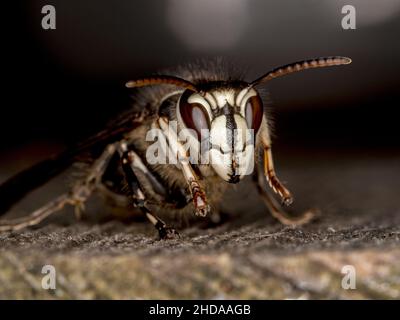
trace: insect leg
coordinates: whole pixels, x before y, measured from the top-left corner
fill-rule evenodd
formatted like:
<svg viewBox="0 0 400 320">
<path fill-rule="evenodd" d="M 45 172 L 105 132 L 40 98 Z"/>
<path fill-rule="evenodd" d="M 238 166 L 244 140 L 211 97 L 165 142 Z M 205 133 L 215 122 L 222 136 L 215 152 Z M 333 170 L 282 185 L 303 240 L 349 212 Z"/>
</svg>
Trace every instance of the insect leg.
<svg viewBox="0 0 400 320">
<path fill-rule="evenodd" d="M 80 219 L 83 212 L 85 208 L 84 204 L 96 188 L 101 184 L 101 180 L 104 173 L 112 157 L 115 153 L 117 148 L 117 143 L 109 144 L 103 152 L 95 161 L 91 166 L 86 175 L 84 179 L 78 180 L 72 188 L 70 192 L 70 204 L 75 206 L 75 215 L 77 219 Z"/>
<path fill-rule="evenodd" d="M 147 202 L 146 197 L 144 193 L 139 184 L 139 181 L 134 171 L 137 169 L 141 170 L 143 164 L 137 154 L 132 150 L 128 150 L 126 143 L 121 143 L 119 153 L 120 151 L 121 160 L 126 182 L 127 182 L 130 195 L 133 201 L 134 206 L 138 207 L 145 215 L 150 222 L 155 226 L 159 233 L 160 239 L 172 239 L 180 236 L 179 235 L 178 232 L 174 229 L 170 227 L 162 220 L 151 212 L 147 206 Z"/>
<path fill-rule="evenodd" d="M 167 119 L 162 117 L 158 118 L 158 124 L 166 136 L 169 146 L 172 150 L 173 154 L 178 156 L 178 161 L 181 166 L 182 172 L 188 184 L 192 197 L 196 215 L 199 216 L 204 217 L 210 212 L 210 207 L 207 202 L 206 195 L 200 184 L 196 175 L 190 163 L 189 158 L 186 151 L 183 146 L 178 140 L 177 134 L 174 130 L 170 130 Z"/>
<path fill-rule="evenodd" d="M 263 201 L 273 216 L 283 224 L 288 225 L 296 226 L 301 225 L 307 223 L 313 219 L 316 213 L 315 210 L 309 210 L 305 212 L 299 216 L 292 216 L 283 210 L 277 201 L 270 195 L 266 189 L 266 181 L 264 173 L 264 169 L 262 167 L 262 163 L 260 163 L 253 177 L 259 193 Z"/>
<path fill-rule="evenodd" d="M 28 216 L 12 220 L 5 220 L 0 222 L 0 232 L 12 231 L 16 231 L 27 227 L 35 225 L 39 223 L 46 218 L 52 214 L 62 209 L 66 204 L 70 203 L 70 197 L 68 193 L 63 194 L 54 200 L 48 203 L 42 207 L 36 210 Z"/>
<path fill-rule="evenodd" d="M 276 194 L 277 193 L 281 198 L 284 205 L 289 205 L 293 202 L 293 198 L 290 192 L 283 184 L 278 178 L 275 171 L 273 161 L 271 147 L 269 146 L 265 146 L 264 153 L 264 170 L 265 176 L 270 186 Z"/>
<path fill-rule="evenodd" d="M 79 216 L 85 202 L 100 182 L 103 174 L 111 158 L 116 151 L 116 144 L 109 144 L 101 155 L 94 163 L 90 169 L 86 178 L 76 183 L 72 188 L 70 192 L 61 195 L 54 200 L 48 203 L 27 216 L 13 220 L 5 220 L 0 223 L 0 232 L 7 231 L 14 231 L 22 229 L 29 226 L 36 225 L 52 214 L 62 209 L 66 204 L 74 205 L 76 214 Z"/>
</svg>

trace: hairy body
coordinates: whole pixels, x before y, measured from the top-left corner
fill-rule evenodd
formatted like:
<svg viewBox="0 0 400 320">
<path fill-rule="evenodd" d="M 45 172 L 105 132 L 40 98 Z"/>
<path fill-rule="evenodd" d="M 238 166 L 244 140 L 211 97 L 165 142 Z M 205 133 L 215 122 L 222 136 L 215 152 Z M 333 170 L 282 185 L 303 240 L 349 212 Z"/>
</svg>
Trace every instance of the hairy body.
<svg viewBox="0 0 400 320">
<path fill-rule="evenodd" d="M 331 66 L 350 63 L 351 59 L 340 57 L 329 57 L 302 61 L 274 69 L 251 83 L 247 83 L 232 69 L 220 63 L 188 65 L 169 72 L 169 76 L 157 75 L 128 82 L 126 87 L 135 88 L 132 108 L 103 131 L 77 147 L 74 151 L 68 151 L 35 166 L 13 177 L 0 186 L 0 195 L 8 197 L 0 210 L 5 211 L 28 192 L 65 168 L 83 152 L 90 151 L 96 154 L 83 178 L 78 180 L 70 190 L 27 216 L 17 220 L 0 222 L 0 231 L 17 230 L 37 223 L 68 204 L 74 205 L 79 213 L 87 200 L 94 191 L 101 191 L 114 198 L 127 200 L 141 211 L 157 229 L 161 238 L 174 238 L 178 233 L 157 216 L 162 213 L 166 216 L 186 216 L 192 214 L 203 217 L 219 211 L 223 193 L 230 184 L 238 183 L 247 175 L 252 175 L 260 195 L 272 214 L 283 223 L 295 225 L 308 222 L 314 214 L 310 210 L 300 216 L 291 217 L 282 210 L 277 201 L 267 192 L 266 182 L 286 206 L 292 203 L 292 195 L 278 179 L 273 166 L 268 110 L 256 86 L 277 77 L 305 69 Z M 151 130 L 157 130 L 166 142 L 161 153 L 176 155 L 176 163 L 154 163 L 147 158 L 154 141 L 147 136 Z M 187 129 L 191 130 L 186 137 L 186 142 L 197 151 L 202 150 L 202 144 L 205 140 L 211 162 L 192 162 L 192 156 L 171 128 L 171 123 L 176 123 L 178 132 Z M 251 131 L 253 135 L 250 141 L 242 135 L 241 131 Z M 29 186 L 19 187 L 29 182 Z"/>
</svg>

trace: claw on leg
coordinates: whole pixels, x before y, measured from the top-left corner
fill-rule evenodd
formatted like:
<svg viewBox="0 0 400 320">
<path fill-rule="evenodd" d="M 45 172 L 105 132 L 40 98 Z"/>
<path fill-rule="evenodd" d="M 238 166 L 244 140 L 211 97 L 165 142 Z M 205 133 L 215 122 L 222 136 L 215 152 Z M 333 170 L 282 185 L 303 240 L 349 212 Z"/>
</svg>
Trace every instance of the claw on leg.
<svg viewBox="0 0 400 320">
<path fill-rule="evenodd" d="M 146 216 L 151 223 L 153 224 L 158 231 L 160 240 L 164 240 L 179 239 L 180 237 L 179 233 L 173 228 L 168 226 L 165 222 L 158 217 L 149 212 L 147 208 L 143 207 L 146 212 Z"/>
<path fill-rule="evenodd" d="M 306 224 L 313 220 L 316 216 L 318 214 L 318 210 L 312 209 L 306 211 L 298 216 L 294 216 L 290 215 L 282 209 L 274 198 L 269 195 L 267 191 L 263 189 L 262 184 L 258 180 L 257 188 L 262 199 L 265 204 L 269 210 L 272 216 L 285 225 L 292 226 L 298 226 Z"/>
<path fill-rule="evenodd" d="M 276 176 L 273 165 L 271 149 L 264 143 L 264 150 L 262 150 L 264 158 L 264 167 L 262 166 L 262 162 L 260 162 L 257 172 L 253 177 L 260 195 L 263 201 L 269 210 L 273 217 L 280 221 L 282 224 L 290 226 L 299 226 L 308 223 L 315 218 L 319 211 L 315 209 L 308 210 L 300 215 L 293 216 L 283 210 L 276 199 L 270 195 L 266 188 L 266 180 L 267 180 L 273 191 L 281 197 L 282 203 L 284 205 L 289 205 L 293 202 L 293 198 L 291 194 L 279 180 Z"/>
<path fill-rule="evenodd" d="M 70 203 L 74 206 L 74 214 L 76 219 L 78 220 L 82 220 L 82 217 L 85 210 L 85 206 L 84 201 L 80 200 L 75 200 Z"/>
<path fill-rule="evenodd" d="M 121 161 L 125 176 L 125 179 L 128 185 L 128 189 L 134 206 L 139 208 L 147 218 L 154 226 L 158 231 L 160 240 L 164 240 L 173 239 L 179 238 L 179 233 L 174 229 L 170 227 L 162 220 L 150 211 L 147 205 L 147 200 L 145 194 L 141 188 L 140 183 L 135 173 L 134 169 L 141 165 L 136 154 L 133 150 L 128 150 L 127 145 L 125 144 L 121 144 L 120 149 Z"/>
<path fill-rule="evenodd" d="M 189 186 L 193 199 L 193 203 L 195 208 L 195 212 L 196 216 L 204 217 L 208 214 L 210 210 L 210 206 L 208 205 L 205 193 L 201 188 L 198 182 L 193 178 L 192 177 L 189 181 Z"/>
<path fill-rule="evenodd" d="M 264 170 L 266 178 L 270 186 L 274 192 L 280 196 L 282 200 L 282 204 L 288 206 L 292 204 L 293 198 L 290 192 L 280 181 L 277 177 L 275 171 L 273 163 L 272 153 L 270 147 L 265 147 L 264 154 Z"/>
<path fill-rule="evenodd" d="M 159 229 L 159 235 L 161 240 L 167 240 L 180 239 L 180 235 L 179 234 L 174 228 L 164 226 L 163 228 Z"/>
</svg>

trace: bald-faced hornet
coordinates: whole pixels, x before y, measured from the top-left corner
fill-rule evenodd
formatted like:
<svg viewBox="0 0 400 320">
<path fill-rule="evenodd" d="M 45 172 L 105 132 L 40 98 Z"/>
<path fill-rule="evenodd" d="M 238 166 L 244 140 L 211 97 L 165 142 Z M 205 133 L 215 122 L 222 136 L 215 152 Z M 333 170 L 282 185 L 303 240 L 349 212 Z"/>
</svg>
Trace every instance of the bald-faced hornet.
<svg viewBox="0 0 400 320">
<path fill-rule="evenodd" d="M 213 66 L 214 70 L 192 65 L 179 69 L 172 75 L 157 75 L 130 81 L 125 85 L 136 90 L 132 109 L 106 129 L 73 150 L 51 158 L 14 176 L 0 186 L 1 203 L 0 211 L 5 212 L 27 193 L 67 167 L 83 152 L 90 150 L 98 151 L 83 179 L 78 180 L 68 193 L 63 194 L 24 218 L 0 222 L 0 231 L 12 231 L 36 224 L 68 204 L 74 205 L 78 211 L 93 192 L 100 190 L 119 197 L 123 194 L 144 214 L 157 229 L 161 239 L 174 237 L 178 234 L 158 217 L 161 212 L 187 214 L 194 213 L 198 216 L 207 216 L 212 211 L 218 211 L 221 197 L 228 185 L 240 182 L 245 175 L 252 174 L 260 194 L 273 216 L 283 223 L 293 225 L 305 223 L 313 216 L 310 210 L 300 216 L 292 217 L 283 211 L 276 200 L 269 195 L 265 185 L 267 180 L 271 188 L 279 197 L 284 205 L 292 204 L 292 195 L 277 177 L 274 168 L 271 147 L 270 127 L 267 117 L 267 112 L 257 87 L 275 78 L 307 69 L 349 64 L 352 59 L 336 56 L 301 61 L 276 68 L 251 82 L 246 82 L 233 76 L 219 66 Z M 172 155 L 176 163 L 158 163 L 149 158 L 149 152 L 154 146 L 154 139 L 147 139 L 151 130 L 158 130 L 165 142 L 155 153 L 156 157 L 162 153 Z M 208 154 L 208 161 L 194 161 L 187 148 L 203 155 Z M 188 130 L 183 143 L 178 132 Z M 171 129 L 171 123 L 175 123 L 175 131 Z"/>
</svg>

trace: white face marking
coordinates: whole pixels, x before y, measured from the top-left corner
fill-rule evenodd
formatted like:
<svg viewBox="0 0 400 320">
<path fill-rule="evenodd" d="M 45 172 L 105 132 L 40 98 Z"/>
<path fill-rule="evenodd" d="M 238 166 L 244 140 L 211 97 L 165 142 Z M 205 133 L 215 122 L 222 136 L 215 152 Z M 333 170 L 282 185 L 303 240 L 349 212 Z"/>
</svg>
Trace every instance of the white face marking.
<svg viewBox="0 0 400 320">
<path fill-rule="evenodd" d="M 243 117 L 245 117 L 245 109 L 247 101 L 249 98 L 257 95 L 257 93 L 254 89 L 250 89 L 247 93 L 246 91 L 238 105 L 240 106 L 240 112 Z"/>
<path fill-rule="evenodd" d="M 213 118 L 212 114 L 212 111 L 208 102 L 203 96 L 197 93 L 193 93 L 188 99 L 188 103 L 198 103 L 200 104 L 204 107 L 207 112 L 207 113 L 210 120 L 211 122 Z M 180 129 L 182 129 L 186 128 L 186 127 L 182 118 L 179 105 L 180 105 L 180 101 L 178 101 L 177 114 L 177 118 Z M 182 135 L 188 138 L 186 139 L 190 139 L 193 143 L 194 144 L 198 144 L 198 143 L 197 139 L 193 137 L 191 139 L 189 134 L 189 136 L 185 134 L 184 134 Z M 200 149 L 199 145 L 197 149 Z"/>
<path fill-rule="evenodd" d="M 210 144 L 213 145 L 220 147 L 223 152 L 226 153 L 230 152 L 231 148 L 227 141 L 228 141 L 226 125 L 226 117 L 224 116 L 220 116 L 216 118 L 215 118 L 213 122 L 212 123 L 210 133 Z"/>
<path fill-rule="evenodd" d="M 204 107 L 208 114 L 211 125 L 209 137 L 209 163 L 217 174 L 226 181 L 232 182 L 252 173 L 254 169 L 254 132 L 248 129 L 245 117 L 245 110 L 246 104 L 249 98 L 258 94 L 253 88 L 246 87 L 240 90 L 230 89 L 219 89 L 207 92 L 203 94 L 193 93 L 188 99 L 188 103 L 199 103 Z M 222 109 L 227 105 L 232 109 L 230 115 L 221 114 Z M 198 151 L 200 146 L 196 138 L 191 137 L 190 144 L 195 143 Z M 179 111 L 178 112 L 178 121 L 185 127 Z M 240 113 L 234 114 L 234 107 L 238 113 L 238 108 Z M 215 117 L 216 113 L 220 115 Z"/>
<path fill-rule="evenodd" d="M 213 95 L 208 92 L 206 92 L 204 97 L 210 104 L 212 109 L 216 109 L 218 107 L 217 105 L 217 101 L 215 99 Z"/>
<path fill-rule="evenodd" d="M 232 130 L 227 129 L 226 116 L 223 115 L 216 118 L 212 124 L 210 134 L 210 140 L 211 146 L 210 157 L 211 165 L 220 177 L 227 181 L 230 181 L 232 175 L 240 176 L 240 178 L 253 172 L 254 164 L 254 142 L 252 139 L 251 131 L 248 130 L 246 122 L 244 118 L 238 115 L 234 115 L 234 117 L 236 128 Z M 232 148 L 232 141 L 233 139 L 234 148 Z"/>
<path fill-rule="evenodd" d="M 235 113 L 234 118 L 237 127 L 236 131 L 237 133 L 235 136 L 235 151 L 238 152 L 244 149 L 244 146 L 249 142 L 247 134 L 249 133 L 248 130 L 246 120 L 242 117 L 236 114 Z"/>
<path fill-rule="evenodd" d="M 210 158 L 212 167 L 215 171 L 223 180 L 228 181 L 229 181 L 231 174 L 232 176 L 231 163 L 232 160 L 230 154 L 223 154 L 216 149 L 211 149 L 210 152 Z"/>
<path fill-rule="evenodd" d="M 236 91 L 232 89 L 226 89 L 228 90 L 223 90 L 213 91 L 212 93 L 216 100 L 219 108 L 223 108 L 227 103 L 232 106 L 236 105 L 235 104 L 234 97 L 235 97 L 235 93 Z"/>
<path fill-rule="evenodd" d="M 246 145 L 245 150 L 238 156 L 236 160 L 238 164 L 238 169 L 236 174 L 240 176 L 241 177 L 248 175 L 250 175 L 254 170 L 254 146 L 253 144 L 250 144 Z"/>
<path fill-rule="evenodd" d="M 249 90 L 253 90 L 252 89 L 248 87 L 240 91 L 236 98 L 236 105 L 239 106 L 240 106 L 242 100 L 245 94 L 249 92 Z"/>
<path fill-rule="evenodd" d="M 237 133 L 235 136 L 235 145 L 234 160 L 237 165 L 235 174 L 242 177 L 248 175 L 252 173 L 254 168 L 254 131 L 247 128 L 246 120 L 238 115 L 234 115 L 235 121 L 237 128 Z"/>
<path fill-rule="evenodd" d="M 212 119 L 212 114 L 210 105 L 206 99 L 204 97 L 197 93 L 194 93 L 189 97 L 187 101 L 190 103 L 198 103 L 202 105 L 206 109 L 208 114 L 209 114 L 210 119 Z"/>
</svg>

